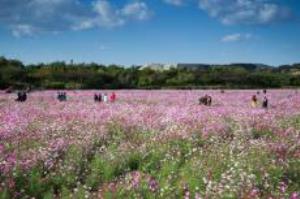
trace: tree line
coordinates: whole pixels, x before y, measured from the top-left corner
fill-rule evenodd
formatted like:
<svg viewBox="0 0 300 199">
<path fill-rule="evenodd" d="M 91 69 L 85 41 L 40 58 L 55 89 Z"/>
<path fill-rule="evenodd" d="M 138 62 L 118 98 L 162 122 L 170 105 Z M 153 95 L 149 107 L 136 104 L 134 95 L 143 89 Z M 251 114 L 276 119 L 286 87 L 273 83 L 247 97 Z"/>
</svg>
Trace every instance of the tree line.
<svg viewBox="0 0 300 199">
<path fill-rule="evenodd" d="M 171 68 L 167 70 L 156 70 L 149 68 L 142 68 L 138 66 L 127 67 L 123 67 L 116 65 L 111 65 L 107 66 L 95 63 L 69 64 L 62 62 L 56 62 L 45 64 L 24 65 L 21 61 L 17 60 L 0 57 L 0 89 L 12 88 L 19 89 L 29 87 L 37 89 L 156 89 L 167 88 L 182 89 L 205 88 L 272 88 L 295 87 L 300 86 L 300 64 L 286 65 L 274 67 L 264 65 L 250 64 L 209 65 L 205 65 L 205 67 L 183 67 Z"/>
</svg>

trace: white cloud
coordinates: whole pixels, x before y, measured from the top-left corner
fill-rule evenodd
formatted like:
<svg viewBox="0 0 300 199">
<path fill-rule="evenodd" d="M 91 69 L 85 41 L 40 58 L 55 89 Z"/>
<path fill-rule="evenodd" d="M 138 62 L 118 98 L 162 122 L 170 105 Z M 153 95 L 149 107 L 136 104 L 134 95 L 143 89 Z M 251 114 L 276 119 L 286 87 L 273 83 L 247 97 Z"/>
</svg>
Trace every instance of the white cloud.
<svg viewBox="0 0 300 199">
<path fill-rule="evenodd" d="M 138 20 L 139 21 L 148 19 L 151 16 L 151 12 L 146 3 L 139 1 L 135 1 L 124 5 L 120 7 L 115 7 L 112 1 L 104 0 L 94 0 L 89 4 L 83 4 L 81 0 L 4 0 L 0 0 L 0 24 L 10 29 L 15 36 L 33 35 L 34 33 L 41 32 L 58 32 L 72 29 L 74 30 L 78 30 L 101 27 L 107 27 L 111 28 L 123 25 L 130 21 Z"/>
<path fill-rule="evenodd" d="M 127 4 L 124 7 L 120 8 L 114 8 L 109 1 L 105 0 L 97 0 L 92 5 L 95 16 L 86 19 L 81 21 L 80 23 L 73 27 L 73 29 L 84 29 L 96 27 L 106 27 L 110 28 L 124 25 L 127 22 L 131 20 L 138 20 L 140 21 L 148 19 L 151 15 L 151 12 L 146 3 L 142 2 L 135 2 Z"/>
<path fill-rule="evenodd" d="M 289 9 L 278 4 L 273 1 L 269 0 L 199 0 L 200 8 L 209 13 L 209 15 L 220 20 L 224 24 L 230 25 L 231 24 L 266 24 L 271 23 L 289 18 L 291 13 L 290 13 Z"/>
<path fill-rule="evenodd" d="M 139 20 L 144 20 L 149 18 L 151 14 L 151 12 L 148 7 L 144 2 L 133 2 L 135 3 L 128 4 L 122 9 L 120 14 L 126 17 L 127 17 Z"/>
<path fill-rule="evenodd" d="M 183 5 L 184 1 L 185 0 L 164 0 L 164 2 L 172 5 L 179 6 Z"/>
<path fill-rule="evenodd" d="M 87 10 L 87 6 L 83 5 L 77 0 L 12 0 L 0 0 L 0 24 L 10 29 L 15 36 L 33 35 L 34 33 L 41 32 L 58 32 L 70 29 L 70 27 L 80 21 L 82 17 L 86 17 L 89 16 L 89 11 Z"/>
<path fill-rule="evenodd" d="M 67 30 L 80 30 L 94 28 L 110 28 L 119 27 L 133 21 L 141 21 L 146 20 L 152 16 L 152 12 L 146 3 L 146 0 L 128 0 L 126 4 L 121 5 L 112 0 L 93 0 L 89 1 L 81 0 L 0 0 L 0 25 L 11 30 L 12 34 L 18 37 L 26 35 L 31 35 L 42 32 L 50 32 L 55 33 Z M 288 9 L 278 4 L 276 0 L 162 0 L 166 3 L 178 6 L 193 2 L 199 2 L 200 8 L 205 11 L 211 16 L 218 19 L 224 24 L 266 24 L 271 23 L 289 18 L 291 13 Z"/>
<path fill-rule="evenodd" d="M 123 25 L 125 23 L 124 19 L 119 16 L 117 10 L 113 8 L 109 2 L 105 0 L 97 0 L 93 5 L 93 9 L 97 14 L 97 16 L 90 20 L 94 20 L 95 24 L 93 25 L 98 26 L 96 25 L 100 26 L 111 27 Z"/>
<path fill-rule="evenodd" d="M 33 27 L 29 25 L 24 24 L 20 24 L 18 25 L 14 25 L 16 26 L 12 27 L 13 31 L 12 29 L 12 34 L 16 37 L 28 36 L 32 36 L 34 33 L 35 32 L 34 27 Z"/>
<path fill-rule="evenodd" d="M 231 42 L 235 42 L 248 40 L 252 38 L 253 37 L 252 34 L 248 33 L 244 34 L 238 33 L 234 33 L 236 34 L 225 35 L 221 40 L 221 41 L 226 43 Z"/>
</svg>

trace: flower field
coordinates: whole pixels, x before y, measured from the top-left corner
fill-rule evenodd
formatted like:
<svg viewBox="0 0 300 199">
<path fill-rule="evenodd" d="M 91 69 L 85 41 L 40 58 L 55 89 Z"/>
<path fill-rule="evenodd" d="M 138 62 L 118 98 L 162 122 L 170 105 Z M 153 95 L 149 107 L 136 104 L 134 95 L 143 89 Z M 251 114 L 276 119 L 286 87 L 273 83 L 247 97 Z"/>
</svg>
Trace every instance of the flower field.
<svg viewBox="0 0 300 199">
<path fill-rule="evenodd" d="M 230 199 L 238 198 L 245 199 L 266 198 L 282 199 L 300 199 L 300 94 L 293 90 L 269 90 L 267 94 L 269 101 L 269 108 L 251 107 L 251 97 L 257 92 L 253 90 L 229 90 L 224 93 L 217 91 L 174 91 L 170 90 L 152 91 L 121 90 L 116 92 L 117 100 L 112 103 L 104 103 L 94 102 L 93 96 L 96 91 L 68 91 L 68 100 L 60 103 L 56 98 L 56 91 L 45 91 L 29 93 L 26 103 L 14 102 L 15 94 L 0 94 L 0 199 L 13 198 L 126 198 L 179 198 L 204 199 L 219 198 Z M 198 105 L 198 98 L 206 94 L 212 95 L 212 107 Z M 264 96 L 261 92 L 257 97 L 260 102 Z"/>
</svg>

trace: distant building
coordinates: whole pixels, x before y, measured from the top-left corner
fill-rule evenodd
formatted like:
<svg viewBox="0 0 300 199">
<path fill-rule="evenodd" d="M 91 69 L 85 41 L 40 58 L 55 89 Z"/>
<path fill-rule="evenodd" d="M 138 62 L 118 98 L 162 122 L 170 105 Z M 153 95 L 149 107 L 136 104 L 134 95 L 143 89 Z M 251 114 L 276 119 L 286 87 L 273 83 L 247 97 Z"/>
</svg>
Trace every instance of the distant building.
<svg viewBox="0 0 300 199">
<path fill-rule="evenodd" d="M 146 64 L 141 67 L 140 66 L 140 70 L 147 69 L 151 69 L 157 71 L 161 71 L 168 70 L 172 68 L 176 68 L 176 63 L 175 65 L 173 64 L 164 64 L 156 63 L 152 63 L 150 64 Z"/>
</svg>

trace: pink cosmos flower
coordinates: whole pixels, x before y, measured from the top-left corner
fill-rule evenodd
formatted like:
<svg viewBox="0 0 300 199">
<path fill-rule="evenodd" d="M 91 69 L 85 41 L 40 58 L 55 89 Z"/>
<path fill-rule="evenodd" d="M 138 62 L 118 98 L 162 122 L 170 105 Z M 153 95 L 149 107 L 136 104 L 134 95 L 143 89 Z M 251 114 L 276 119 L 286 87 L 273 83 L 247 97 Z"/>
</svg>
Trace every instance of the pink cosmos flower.
<svg viewBox="0 0 300 199">
<path fill-rule="evenodd" d="M 296 192 L 293 192 L 290 197 L 290 199 L 300 199 L 300 194 Z"/>
</svg>

